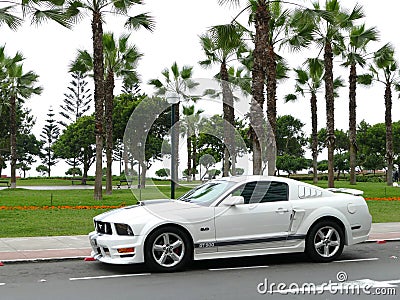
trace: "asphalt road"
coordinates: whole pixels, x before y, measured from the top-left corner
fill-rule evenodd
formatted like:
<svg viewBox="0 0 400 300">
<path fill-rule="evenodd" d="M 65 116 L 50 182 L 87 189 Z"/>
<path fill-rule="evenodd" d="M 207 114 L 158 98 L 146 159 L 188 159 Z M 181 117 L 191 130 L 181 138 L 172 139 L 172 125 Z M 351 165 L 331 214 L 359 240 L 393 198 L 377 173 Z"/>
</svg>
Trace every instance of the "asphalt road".
<svg viewBox="0 0 400 300">
<path fill-rule="evenodd" d="M 170 274 L 150 274 L 144 265 L 118 266 L 106 265 L 98 262 L 72 261 L 45 262 L 10 264 L 0 267 L 0 300 L 29 299 L 37 300 L 71 299 L 198 299 L 346 299 L 399 299 L 400 291 L 400 242 L 391 242 L 385 244 L 367 243 L 347 248 L 339 261 L 326 264 L 310 263 L 304 255 L 274 255 L 241 259 L 230 259 L 196 262 L 186 271 Z M 285 285 L 277 289 L 278 284 Z M 314 288 L 310 294 L 309 287 Z"/>
</svg>

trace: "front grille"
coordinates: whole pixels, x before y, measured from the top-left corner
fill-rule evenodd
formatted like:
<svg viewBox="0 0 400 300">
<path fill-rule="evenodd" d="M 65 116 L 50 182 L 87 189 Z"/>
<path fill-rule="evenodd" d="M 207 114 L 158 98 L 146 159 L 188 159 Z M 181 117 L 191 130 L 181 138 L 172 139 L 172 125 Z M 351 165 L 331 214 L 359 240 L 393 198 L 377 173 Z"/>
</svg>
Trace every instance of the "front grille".
<svg viewBox="0 0 400 300">
<path fill-rule="evenodd" d="M 112 233 L 112 228 L 110 223 L 106 222 L 95 221 L 95 229 L 98 233 L 111 235 Z"/>
</svg>

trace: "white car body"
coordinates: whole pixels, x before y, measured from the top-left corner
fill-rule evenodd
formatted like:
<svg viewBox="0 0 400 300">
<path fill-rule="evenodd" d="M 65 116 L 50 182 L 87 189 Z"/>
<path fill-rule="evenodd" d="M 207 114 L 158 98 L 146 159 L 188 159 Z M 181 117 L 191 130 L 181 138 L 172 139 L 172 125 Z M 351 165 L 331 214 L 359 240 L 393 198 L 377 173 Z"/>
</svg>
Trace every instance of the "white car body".
<svg viewBox="0 0 400 300">
<path fill-rule="evenodd" d="M 177 200 L 149 200 L 137 205 L 121 208 L 104 213 L 94 218 L 96 230 L 89 234 L 92 247 L 92 256 L 101 262 L 115 264 L 125 264 L 142 263 L 146 261 L 145 245 L 150 234 L 156 230 L 166 226 L 178 228 L 190 241 L 186 248 L 191 251 L 191 259 L 197 260 L 297 252 L 306 251 L 306 240 L 311 228 L 322 221 L 335 222 L 340 228 L 344 241 L 331 242 L 335 244 L 353 245 L 367 240 L 371 226 L 372 219 L 365 201 L 357 190 L 342 190 L 338 193 L 287 178 L 260 176 L 235 176 L 211 181 L 207 183 L 214 187 L 220 185 L 228 185 L 215 199 L 205 205 Z M 246 189 L 254 183 L 268 186 L 287 187 L 287 200 L 267 202 L 242 204 Z M 130 227 L 124 235 L 117 234 L 116 224 L 125 224 Z M 325 230 L 325 234 L 315 234 L 314 242 L 324 251 L 323 240 L 316 240 L 320 236 L 333 234 Z M 255 186 L 252 196 L 259 192 Z M 241 193 L 238 197 L 234 194 Z"/>
</svg>

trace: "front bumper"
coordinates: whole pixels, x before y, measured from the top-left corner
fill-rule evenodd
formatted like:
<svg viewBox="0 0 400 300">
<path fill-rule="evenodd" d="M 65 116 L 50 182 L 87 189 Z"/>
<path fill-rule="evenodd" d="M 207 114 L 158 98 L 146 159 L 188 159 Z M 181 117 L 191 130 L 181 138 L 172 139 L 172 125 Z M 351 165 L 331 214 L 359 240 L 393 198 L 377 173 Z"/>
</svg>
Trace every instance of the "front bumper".
<svg viewBox="0 0 400 300">
<path fill-rule="evenodd" d="M 89 234 L 89 238 L 92 249 L 91 256 L 97 260 L 105 263 L 114 264 L 127 264 L 144 263 L 144 258 L 143 241 L 141 236 L 128 236 L 110 235 L 100 234 L 94 231 Z M 127 252 L 126 249 L 128 249 L 133 247 L 132 251 Z M 125 251 L 121 251 L 122 248 Z"/>
</svg>

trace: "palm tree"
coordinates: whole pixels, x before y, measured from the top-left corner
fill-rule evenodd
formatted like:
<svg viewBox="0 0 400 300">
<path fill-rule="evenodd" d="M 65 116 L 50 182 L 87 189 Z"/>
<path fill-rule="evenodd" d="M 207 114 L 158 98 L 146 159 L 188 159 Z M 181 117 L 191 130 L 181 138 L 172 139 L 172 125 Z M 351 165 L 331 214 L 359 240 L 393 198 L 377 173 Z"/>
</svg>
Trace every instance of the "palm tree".
<svg viewBox="0 0 400 300">
<path fill-rule="evenodd" d="M 286 102 L 297 100 L 297 94 L 304 96 L 304 94 L 310 94 L 311 120 L 312 127 L 311 140 L 312 161 L 313 171 L 313 182 L 318 183 L 317 170 L 318 145 L 317 108 L 317 94 L 323 91 L 322 85 L 324 76 L 324 62 L 316 57 L 312 59 L 309 59 L 303 64 L 306 65 L 306 70 L 299 68 L 295 69 L 296 75 L 297 75 L 295 89 L 296 94 L 289 94 L 284 97 Z M 338 95 L 336 91 L 338 88 L 343 86 L 343 80 L 338 76 L 334 81 L 334 94 L 336 98 Z"/>
<path fill-rule="evenodd" d="M 193 70 L 193 66 L 183 66 L 181 70 L 175 61 L 170 68 L 171 69 L 166 68 L 161 72 L 163 77 L 163 81 L 156 79 L 150 79 L 147 83 L 155 87 L 156 91 L 156 95 L 161 96 L 165 96 L 167 92 L 174 92 L 181 96 L 179 97 L 185 101 L 196 100 L 197 98 L 190 95 L 190 91 L 194 89 L 198 84 L 197 82 L 192 80 Z M 179 148 L 180 116 L 180 109 L 179 107 L 180 103 L 175 103 L 177 104 L 173 104 L 175 113 L 174 120 L 175 118 L 175 124 L 170 124 L 175 127 L 175 131 L 174 129 L 176 143 L 175 147 L 171 150 L 177 159 L 179 165 Z M 171 178 L 178 178 L 177 169 L 176 167 L 174 170 L 171 170 Z M 173 171 L 176 174 L 172 174 Z"/>
<path fill-rule="evenodd" d="M 16 138 L 17 134 L 17 116 L 16 114 L 18 101 L 23 101 L 30 98 L 33 94 L 40 95 L 43 88 L 35 86 L 38 80 L 38 75 L 31 71 L 24 73 L 23 68 L 23 64 L 21 63 L 24 59 L 21 53 L 16 53 L 14 57 L 9 57 L 2 55 L 0 64 L 4 67 L 4 71 L 6 76 L 3 82 L 7 87 L 6 93 L 2 95 L 8 100 L 10 107 L 10 136 L 11 170 L 11 188 L 16 188 L 16 172 L 17 154 L 16 150 L 17 144 Z M 4 53 L 4 47 L 0 47 L 0 53 Z"/>
<path fill-rule="evenodd" d="M 232 174 L 235 174 L 235 154 L 234 135 L 233 128 L 235 119 L 233 97 L 232 91 L 229 84 L 230 78 L 228 71 L 228 66 L 230 62 L 237 60 L 241 52 L 247 52 L 247 48 L 243 40 L 243 28 L 236 24 L 223 25 L 213 26 L 207 33 L 200 36 L 200 40 L 202 48 L 207 59 L 199 62 L 200 65 L 204 67 L 209 67 L 213 64 L 219 64 L 220 70 L 217 77 L 221 79 L 222 90 L 222 94 L 224 126 L 224 147 L 225 145 L 223 164 L 223 176 L 228 176 L 229 174 L 230 164 L 232 168 Z"/>
<path fill-rule="evenodd" d="M 322 91 L 322 85 L 324 72 L 323 61 L 316 59 L 309 59 L 305 62 L 306 70 L 299 68 L 295 69 L 296 75 L 296 83 L 295 88 L 296 92 L 304 96 L 305 93 L 310 94 L 311 120 L 312 127 L 311 140 L 312 163 L 313 167 L 313 182 L 317 183 L 318 179 L 317 174 L 318 141 L 317 112 L 317 94 Z M 285 102 L 296 100 L 298 95 L 294 94 L 290 94 L 285 97 Z"/>
<path fill-rule="evenodd" d="M 297 10 L 293 15 L 291 23 L 294 28 L 299 32 L 304 32 L 312 33 L 315 43 L 323 53 L 325 74 L 324 76 L 327 125 L 328 167 L 328 187 L 334 187 L 334 160 L 335 138 L 334 131 L 335 127 L 334 122 L 334 89 L 333 62 L 334 51 L 337 55 L 344 47 L 344 39 L 342 34 L 343 30 L 352 27 L 354 21 L 363 17 L 362 8 L 357 4 L 350 13 L 344 12 L 340 5 L 339 0 L 326 0 L 324 9 L 321 9 L 319 2 L 313 3 L 314 9 Z"/>
<path fill-rule="evenodd" d="M 106 194 L 112 194 L 112 170 L 113 130 L 113 104 L 114 98 L 115 76 L 122 77 L 126 86 L 131 86 L 135 83 L 139 83 L 139 77 L 136 71 L 138 61 L 143 56 L 134 45 L 129 45 L 128 43 L 129 35 L 123 35 L 116 41 L 112 33 L 103 35 L 103 39 L 106 73 L 105 90 L 106 94 L 105 103 L 105 114 L 106 136 L 106 157 L 107 161 L 106 180 Z"/>
<path fill-rule="evenodd" d="M 94 195 L 95 200 L 102 200 L 102 161 L 103 139 L 103 123 L 105 94 L 104 81 L 104 66 L 103 43 L 103 29 L 104 15 L 111 11 L 128 17 L 125 27 L 129 29 L 137 29 L 142 27 L 150 31 L 154 29 L 154 23 L 151 17 L 146 13 L 137 15 L 132 17 L 128 16 L 128 10 L 138 4 L 143 4 L 143 0 L 128 0 L 124 1 L 104 0 L 79 0 L 67 3 L 66 14 L 70 19 L 76 22 L 85 16 L 85 12 L 92 13 L 92 20 L 93 58 L 94 81 L 95 119 L 96 151 L 96 173 Z"/>
<path fill-rule="evenodd" d="M 183 106 L 183 110 L 182 131 L 182 136 L 186 135 L 187 141 L 187 152 L 188 156 L 187 165 L 188 175 L 187 180 L 190 181 L 192 176 L 193 180 L 195 180 L 196 170 L 197 142 L 196 137 L 198 133 L 197 127 L 200 121 L 200 114 L 204 112 L 203 110 L 195 110 L 194 104 L 189 106 Z"/>
<path fill-rule="evenodd" d="M 115 82 L 115 77 L 121 77 L 125 86 L 131 86 L 139 81 L 139 77 L 136 71 L 138 61 L 143 56 L 134 45 L 128 44 L 130 35 L 122 35 L 116 40 L 113 33 L 105 33 L 103 36 L 103 47 L 105 75 L 105 118 L 106 158 L 107 162 L 106 175 L 106 194 L 112 194 L 112 161 L 113 139 L 113 106 Z M 89 52 L 80 50 L 76 59 L 71 66 L 72 71 L 80 70 L 84 72 L 93 71 L 93 59 Z"/>
<path fill-rule="evenodd" d="M 267 61 L 267 52 L 269 40 L 269 29 L 271 17 L 269 6 L 270 1 L 264 0 L 253 0 L 242 12 L 246 10 L 253 11 L 251 19 L 255 26 L 254 43 L 254 50 L 253 54 L 254 60 L 252 70 L 252 98 L 250 108 L 250 113 L 251 133 L 253 145 L 253 174 L 261 174 L 262 168 L 262 152 L 259 137 L 263 136 L 263 108 L 265 99 L 264 96 L 264 84 L 266 77 Z M 217 0 L 221 4 L 230 4 L 239 5 L 241 0 Z"/>
<path fill-rule="evenodd" d="M 366 48 L 369 43 L 378 39 L 378 34 L 375 27 L 366 29 L 364 24 L 362 25 L 352 27 L 349 33 L 347 48 L 342 54 L 345 61 L 343 65 L 350 68 L 349 81 L 349 143 L 350 165 L 350 184 L 356 184 L 356 179 L 355 172 L 357 148 L 356 137 L 356 97 L 357 75 L 357 65 L 364 67 L 366 63 Z"/>
<path fill-rule="evenodd" d="M 386 150 L 387 172 L 387 185 L 392 187 L 393 181 L 393 164 L 394 160 L 393 149 L 393 139 L 392 116 L 392 88 L 394 87 L 396 91 L 400 91 L 400 69 L 398 64 L 394 58 L 394 50 L 391 45 L 387 44 L 376 52 L 373 61 L 369 68 L 371 73 L 358 76 L 358 82 L 365 85 L 369 85 L 374 82 L 378 82 L 384 84 L 385 88 L 384 98 L 385 102 L 385 116 L 386 138 Z"/>
</svg>

